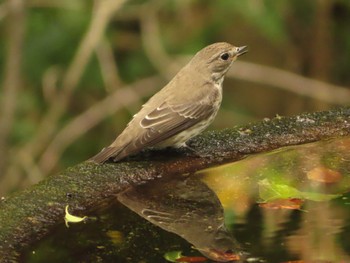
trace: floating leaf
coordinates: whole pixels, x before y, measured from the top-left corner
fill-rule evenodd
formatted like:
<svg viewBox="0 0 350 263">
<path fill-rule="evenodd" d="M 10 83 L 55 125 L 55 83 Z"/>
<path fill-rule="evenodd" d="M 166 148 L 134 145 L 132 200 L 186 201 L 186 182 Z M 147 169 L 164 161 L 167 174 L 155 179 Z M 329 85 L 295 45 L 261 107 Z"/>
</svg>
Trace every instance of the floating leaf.
<svg viewBox="0 0 350 263">
<path fill-rule="evenodd" d="M 198 256 L 192 257 L 182 256 L 184 257 L 181 257 L 177 259 L 176 258 L 176 262 L 190 263 L 199 262 L 203 262 L 207 261 L 207 258 Z"/>
<path fill-rule="evenodd" d="M 68 208 L 69 207 L 68 204 L 65 208 L 65 216 L 64 218 L 66 226 L 69 227 L 69 223 L 78 223 L 84 221 L 87 217 L 88 216 L 81 217 L 75 216 L 69 213 Z"/>
<path fill-rule="evenodd" d="M 259 203 L 259 206 L 264 208 L 271 209 L 285 209 L 296 210 L 300 209 L 300 208 L 304 201 L 302 199 L 292 198 L 290 199 L 278 199 L 271 201 L 263 203 Z"/>
<path fill-rule="evenodd" d="M 199 256 L 192 256 L 194 257 L 188 256 L 182 256 L 182 252 L 180 251 L 170 251 L 165 254 L 164 257 L 167 261 L 179 263 L 188 263 L 203 262 L 207 261 L 207 258 Z"/>
<path fill-rule="evenodd" d="M 179 262 L 176 260 L 182 257 L 182 252 L 180 251 L 171 251 L 169 252 L 168 252 L 164 254 L 164 258 L 168 261 L 173 262 Z"/>
<path fill-rule="evenodd" d="M 283 263 L 305 263 L 305 261 L 303 260 L 294 260 L 296 261 L 292 261 L 282 262 Z"/>
<path fill-rule="evenodd" d="M 300 191 L 293 187 L 289 186 L 285 184 L 280 184 L 272 182 L 271 183 L 268 179 L 264 179 L 259 182 L 259 192 L 260 198 L 267 202 L 278 199 L 292 199 L 290 198 L 299 199 L 305 199 L 315 201 L 326 201 L 340 197 L 342 195 L 336 194 L 327 194 L 312 192 L 304 192 Z"/>
<path fill-rule="evenodd" d="M 219 251 L 214 249 L 210 249 L 206 251 L 202 249 L 201 250 L 202 253 L 205 252 L 205 255 L 209 258 L 219 262 L 230 262 L 240 260 L 240 256 L 237 254 L 229 250 L 225 251 Z"/>
<path fill-rule="evenodd" d="M 264 179 L 260 181 L 259 182 L 259 192 L 260 198 L 267 202 L 268 201 L 278 199 L 298 198 L 302 198 L 301 197 L 300 191 L 296 189 L 285 184 L 280 184 L 272 182 L 271 183 L 268 179 Z"/>
</svg>

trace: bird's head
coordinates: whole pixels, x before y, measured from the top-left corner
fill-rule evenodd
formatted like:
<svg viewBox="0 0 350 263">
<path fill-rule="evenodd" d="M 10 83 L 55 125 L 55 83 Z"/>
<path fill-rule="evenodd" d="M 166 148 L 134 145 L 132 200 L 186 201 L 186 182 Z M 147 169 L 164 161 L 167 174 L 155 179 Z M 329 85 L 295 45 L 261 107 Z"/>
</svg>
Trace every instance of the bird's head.
<svg viewBox="0 0 350 263">
<path fill-rule="evenodd" d="M 247 46 L 237 47 L 225 42 L 219 42 L 208 46 L 199 51 L 193 58 L 191 62 L 192 65 L 195 64 L 195 68 L 199 71 L 205 74 L 209 74 L 214 81 L 217 82 L 223 79 L 224 76 L 234 61 L 240 56 L 244 54 L 248 51 Z"/>
</svg>

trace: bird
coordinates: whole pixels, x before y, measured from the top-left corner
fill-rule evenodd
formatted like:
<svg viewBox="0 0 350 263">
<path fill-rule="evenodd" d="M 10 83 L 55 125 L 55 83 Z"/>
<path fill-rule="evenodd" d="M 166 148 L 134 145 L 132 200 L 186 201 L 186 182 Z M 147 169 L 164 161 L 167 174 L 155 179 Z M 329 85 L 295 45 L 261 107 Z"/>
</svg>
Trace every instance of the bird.
<svg viewBox="0 0 350 263">
<path fill-rule="evenodd" d="M 222 99 L 222 88 L 225 75 L 234 61 L 240 56 L 248 51 L 247 45 L 238 47 L 226 42 L 218 42 L 205 47 L 196 53 L 193 57 L 173 78 L 169 83 L 154 95 L 144 104 L 139 112 L 134 115 L 132 119 L 121 133 L 110 145 L 104 148 L 97 154 L 89 159 L 97 163 L 103 163 L 109 160 L 117 162 L 129 156 L 134 155 L 147 148 L 156 149 L 171 147 L 175 148 L 186 147 L 186 142 L 206 129 L 213 121 L 220 107 Z"/>
</svg>

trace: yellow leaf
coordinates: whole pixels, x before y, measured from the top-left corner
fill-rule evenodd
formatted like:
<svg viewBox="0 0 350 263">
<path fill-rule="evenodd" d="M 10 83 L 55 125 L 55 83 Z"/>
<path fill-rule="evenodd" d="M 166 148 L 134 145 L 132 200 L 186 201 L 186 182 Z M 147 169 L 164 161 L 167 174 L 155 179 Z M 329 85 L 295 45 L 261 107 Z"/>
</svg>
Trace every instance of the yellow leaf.
<svg viewBox="0 0 350 263">
<path fill-rule="evenodd" d="M 69 224 L 67 223 L 78 223 L 84 221 L 87 217 L 88 216 L 81 217 L 75 216 L 69 213 L 68 209 L 69 205 L 68 204 L 65 208 L 65 216 L 64 218 L 66 226 L 69 227 Z"/>
</svg>

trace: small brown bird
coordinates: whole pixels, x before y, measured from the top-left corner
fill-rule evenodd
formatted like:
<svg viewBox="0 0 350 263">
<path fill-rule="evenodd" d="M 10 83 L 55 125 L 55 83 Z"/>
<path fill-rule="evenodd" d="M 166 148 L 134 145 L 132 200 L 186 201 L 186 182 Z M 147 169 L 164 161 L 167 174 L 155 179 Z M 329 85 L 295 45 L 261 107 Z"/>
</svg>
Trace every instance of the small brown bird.
<svg viewBox="0 0 350 263">
<path fill-rule="evenodd" d="M 161 148 L 186 146 L 186 141 L 200 133 L 210 125 L 214 119 L 219 109 L 222 99 L 222 84 L 226 73 L 237 57 L 247 52 L 247 46 L 237 47 L 225 42 L 220 42 L 208 46 L 199 51 L 186 66 L 184 66 L 168 84 L 145 103 L 140 111 L 135 115 L 121 134 L 116 138 L 114 142 L 92 158 L 94 162 L 102 163 L 112 158 L 116 161 L 137 153 L 144 149 L 149 147 L 161 149 Z"/>
</svg>

